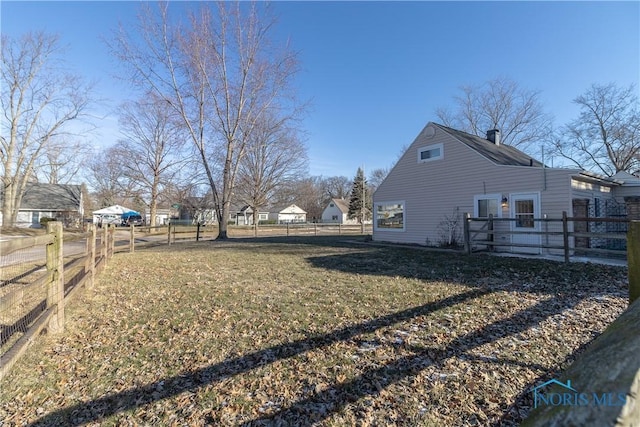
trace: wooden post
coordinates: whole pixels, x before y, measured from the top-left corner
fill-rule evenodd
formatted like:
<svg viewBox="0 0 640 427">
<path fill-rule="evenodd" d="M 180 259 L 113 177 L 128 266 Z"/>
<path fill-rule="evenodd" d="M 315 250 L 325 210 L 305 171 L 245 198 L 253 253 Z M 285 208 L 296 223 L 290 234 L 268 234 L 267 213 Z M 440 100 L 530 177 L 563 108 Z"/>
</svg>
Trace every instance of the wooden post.
<svg viewBox="0 0 640 427">
<path fill-rule="evenodd" d="M 107 225 L 103 225 L 103 235 L 101 241 L 101 253 L 103 260 L 103 268 L 106 268 L 108 260 L 107 258 L 108 248 L 107 242 L 108 240 L 108 231 L 110 224 L 105 224 Z"/>
<path fill-rule="evenodd" d="M 571 261 L 569 256 L 570 252 L 569 243 L 568 222 L 567 217 L 567 212 L 563 210 L 562 217 L 563 239 L 564 256 L 564 260 L 567 265 Z"/>
<path fill-rule="evenodd" d="M 289 223 L 286 223 L 286 235 L 289 236 Z"/>
<path fill-rule="evenodd" d="M 341 223 L 338 223 L 338 227 L 339 235 L 341 235 Z"/>
<path fill-rule="evenodd" d="M 129 248 L 129 252 L 132 253 L 135 251 L 135 232 L 134 228 L 135 228 L 133 224 L 130 224 L 130 237 Z"/>
<path fill-rule="evenodd" d="M 464 220 L 463 228 L 464 240 L 464 249 L 467 254 L 471 254 L 470 230 L 470 214 L 466 212 L 463 216 Z"/>
<path fill-rule="evenodd" d="M 314 235 L 317 236 L 317 223 L 314 223 Z"/>
<path fill-rule="evenodd" d="M 489 230 L 488 237 L 488 241 L 490 242 L 494 242 L 494 232 L 493 234 L 494 229 L 493 214 L 489 214 L 488 223 L 488 232 Z M 495 251 L 495 245 L 489 245 L 489 249 L 488 247 L 489 252 L 491 252 Z"/>
<path fill-rule="evenodd" d="M 640 221 L 630 221 L 627 237 L 627 255 L 628 267 L 629 289 L 629 300 L 630 304 L 640 298 Z"/>
<path fill-rule="evenodd" d="M 54 241 L 46 246 L 46 267 L 48 272 L 49 278 L 47 298 L 47 307 L 51 307 L 55 306 L 55 312 L 49 323 L 49 330 L 53 333 L 58 333 L 64 331 L 64 275 L 62 222 L 57 221 L 52 221 L 47 223 L 47 233 L 54 235 Z"/>
<path fill-rule="evenodd" d="M 199 241 L 200 237 L 200 229 L 201 225 L 199 220 L 197 223 L 196 236 L 196 241 Z"/>
<path fill-rule="evenodd" d="M 96 247 L 96 228 L 93 224 L 89 224 L 88 226 L 87 249 L 85 268 L 85 274 L 89 274 L 89 278 L 87 284 L 87 289 L 93 289 L 95 281 L 95 269 Z"/>
<path fill-rule="evenodd" d="M 110 257 L 112 257 L 114 253 L 115 245 L 115 225 L 110 225 L 108 233 L 109 238 L 108 239 L 107 244 L 108 242 L 107 255 Z"/>
<path fill-rule="evenodd" d="M 168 245 L 172 244 L 171 243 L 171 222 L 169 222 L 168 227 Z"/>
</svg>

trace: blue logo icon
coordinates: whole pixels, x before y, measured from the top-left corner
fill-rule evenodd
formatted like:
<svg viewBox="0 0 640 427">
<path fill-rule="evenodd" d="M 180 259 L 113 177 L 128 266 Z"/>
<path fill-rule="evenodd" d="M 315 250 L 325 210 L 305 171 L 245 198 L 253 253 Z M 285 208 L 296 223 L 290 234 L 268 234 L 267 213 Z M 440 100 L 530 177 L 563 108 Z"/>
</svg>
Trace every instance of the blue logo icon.
<svg viewBox="0 0 640 427">
<path fill-rule="evenodd" d="M 626 394 L 613 392 L 592 392 L 588 393 L 579 391 L 573 387 L 570 380 L 564 383 L 556 379 L 551 379 L 539 385 L 532 390 L 534 394 L 534 408 L 541 406 L 611 406 L 620 407 L 625 405 L 626 401 Z M 552 385 L 558 385 L 562 390 L 558 392 L 545 392 L 544 389 Z"/>
</svg>

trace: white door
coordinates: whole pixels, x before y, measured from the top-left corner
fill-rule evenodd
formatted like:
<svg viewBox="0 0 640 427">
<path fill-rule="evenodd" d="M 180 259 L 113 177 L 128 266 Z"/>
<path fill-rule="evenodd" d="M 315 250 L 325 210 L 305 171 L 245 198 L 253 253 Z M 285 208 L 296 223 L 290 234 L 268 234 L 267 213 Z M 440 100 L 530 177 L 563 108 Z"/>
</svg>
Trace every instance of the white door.
<svg viewBox="0 0 640 427">
<path fill-rule="evenodd" d="M 541 236 L 538 234 L 523 234 L 526 232 L 540 232 L 541 221 L 534 221 L 534 218 L 540 218 L 539 197 L 539 193 L 518 193 L 510 195 L 510 217 L 516 220 L 511 222 L 511 230 L 518 234 L 511 234 L 511 243 L 517 245 L 524 244 L 537 245 L 541 245 Z M 540 254 L 540 247 L 530 247 L 512 246 L 512 252 L 534 254 Z"/>
</svg>

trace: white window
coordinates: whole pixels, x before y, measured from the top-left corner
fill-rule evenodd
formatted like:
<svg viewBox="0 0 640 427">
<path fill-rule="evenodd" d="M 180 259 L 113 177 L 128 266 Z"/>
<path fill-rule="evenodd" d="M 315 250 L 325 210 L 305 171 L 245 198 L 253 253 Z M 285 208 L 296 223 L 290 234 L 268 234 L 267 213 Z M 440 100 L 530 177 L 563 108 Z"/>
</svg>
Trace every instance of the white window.
<svg viewBox="0 0 640 427">
<path fill-rule="evenodd" d="M 442 159 L 443 157 L 443 144 L 437 144 L 424 147 L 418 149 L 418 163 L 422 163 Z"/>
<path fill-rule="evenodd" d="M 402 201 L 396 201 L 394 202 L 386 202 L 376 203 L 375 210 L 375 220 L 374 225 L 377 230 L 392 231 L 405 231 L 405 225 L 404 219 L 405 203 Z"/>
<path fill-rule="evenodd" d="M 483 195 L 478 195 L 474 196 L 474 217 L 479 218 L 488 218 L 490 214 L 494 217 L 502 217 L 502 211 L 501 207 L 502 199 L 502 194 L 485 194 Z"/>
</svg>

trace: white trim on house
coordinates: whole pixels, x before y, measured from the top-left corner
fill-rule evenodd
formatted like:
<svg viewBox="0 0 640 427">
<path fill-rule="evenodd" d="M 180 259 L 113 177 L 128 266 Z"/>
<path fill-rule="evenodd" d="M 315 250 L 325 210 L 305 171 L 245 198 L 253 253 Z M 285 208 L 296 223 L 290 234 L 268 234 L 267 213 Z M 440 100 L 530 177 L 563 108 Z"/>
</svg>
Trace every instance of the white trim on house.
<svg viewBox="0 0 640 427">
<path fill-rule="evenodd" d="M 405 232 L 406 226 L 406 210 L 407 212 L 406 202 L 403 200 L 398 200 L 396 201 L 390 201 L 376 202 L 374 205 L 374 211 L 373 226 L 375 231 Z M 400 205 L 402 215 L 400 221 L 402 227 L 379 227 L 377 215 L 379 206 L 392 206 L 395 205 Z M 394 223 L 396 222 L 392 220 Z"/>
<path fill-rule="evenodd" d="M 417 159 L 418 163 L 424 163 L 438 160 L 442 160 L 444 157 L 444 147 L 443 143 L 438 143 L 440 144 L 435 144 L 424 147 L 418 148 L 417 153 Z M 427 157 L 423 159 L 423 153 L 433 151 L 434 153 L 437 149 L 437 153 L 431 154 Z"/>
</svg>

